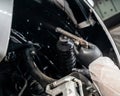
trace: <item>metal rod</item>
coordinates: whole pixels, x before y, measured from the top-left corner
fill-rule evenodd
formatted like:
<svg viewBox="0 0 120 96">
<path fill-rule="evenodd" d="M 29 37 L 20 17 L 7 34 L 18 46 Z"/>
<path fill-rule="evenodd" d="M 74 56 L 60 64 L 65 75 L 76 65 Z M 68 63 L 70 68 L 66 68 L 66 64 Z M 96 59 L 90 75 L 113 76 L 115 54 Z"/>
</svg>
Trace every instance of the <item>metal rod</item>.
<svg viewBox="0 0 120 96">
<path fill-rule="evenodd" d="M 55 31 L 64 35 L 76 41 L 78 41 L 81 46 L 88 47 L 88 42 L 82 38 L 79 37 L 61 28 L 57 27 Z"/>
</svg>

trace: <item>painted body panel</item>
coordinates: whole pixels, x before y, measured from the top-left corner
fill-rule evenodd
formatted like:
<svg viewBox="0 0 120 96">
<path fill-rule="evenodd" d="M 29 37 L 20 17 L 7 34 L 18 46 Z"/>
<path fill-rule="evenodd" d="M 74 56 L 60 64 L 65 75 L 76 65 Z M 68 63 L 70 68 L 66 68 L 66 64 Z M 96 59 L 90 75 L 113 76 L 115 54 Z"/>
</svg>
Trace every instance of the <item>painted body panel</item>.
<svg viewBox="0 0 120 96">
<path fill-rule="evenodd" d="M 5 56 L 7 51 L 10 35 L 11 26 L 12 22 L 12 18 L 13 6 L 13 0 L 0 0 L 0 63 Z"/>
</svg>

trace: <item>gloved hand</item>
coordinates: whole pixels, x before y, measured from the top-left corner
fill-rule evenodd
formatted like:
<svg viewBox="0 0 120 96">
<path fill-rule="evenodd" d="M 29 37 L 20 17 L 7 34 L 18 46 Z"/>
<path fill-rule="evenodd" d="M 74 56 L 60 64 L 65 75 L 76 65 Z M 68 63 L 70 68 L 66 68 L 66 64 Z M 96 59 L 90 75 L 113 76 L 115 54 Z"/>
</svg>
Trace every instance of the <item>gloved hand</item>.
<svg viewBox="0 0 120 96">
<path fill-rule="evenodd" d="M 102 53 L 99 48 L 95 45 L 91 43 L 89 43 L 88 46 L 88 48 L 84 48 L 82 47 L 78 50 L 77 54 L 77 58 L 81 64 L 82 64 L 87 67 L 89 66 L 89 64 L 98 58 L 102 56 Z"/>
</svg>

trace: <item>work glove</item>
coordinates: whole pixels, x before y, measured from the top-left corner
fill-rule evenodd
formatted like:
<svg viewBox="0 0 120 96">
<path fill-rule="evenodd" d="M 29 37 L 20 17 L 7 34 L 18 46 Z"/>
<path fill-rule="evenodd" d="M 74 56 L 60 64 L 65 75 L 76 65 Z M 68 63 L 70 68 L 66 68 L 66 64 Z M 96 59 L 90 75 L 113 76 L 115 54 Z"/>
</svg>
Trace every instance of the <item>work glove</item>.
<svg viewBox="0 0 120 96">
<path fill-rule="evenodd" d="M 77 52 L 77 58 L 81 64 L 82 64 L 88 68 L 90 63 L 97 59 L 98 58 L 102 56 L 103 56 L 102 53 L 99 48 L 95 45 L 91 43 L 88 43 L 88 48 L 81 47 Z"/>
</svg>

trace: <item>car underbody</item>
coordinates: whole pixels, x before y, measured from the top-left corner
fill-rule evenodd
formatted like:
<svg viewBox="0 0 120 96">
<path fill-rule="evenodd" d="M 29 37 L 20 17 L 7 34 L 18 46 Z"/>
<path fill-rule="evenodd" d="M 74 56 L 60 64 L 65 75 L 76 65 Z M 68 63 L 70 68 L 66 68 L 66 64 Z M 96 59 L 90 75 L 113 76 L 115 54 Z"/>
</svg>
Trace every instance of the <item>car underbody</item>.
<svg viewBox="0 0 120 96">
<path fill-rule="evenodd" d="M 76 54 L 79 54 L 79 50 L 82 46 L 87 47 L 88 42 L 89 42 L 95 45 L 101 50 L 103 55 L 111 58 L 119 68 L 120 67 L 119 62 L 119 51 L 118 51 L 114 41 L 111 36 L 108 29 L 99 17 L 95 14 L 94 9 L 91 8 L 85 0 L 63 0 L 64 2 L 57 0 L 14 0 L 13 4 L 11 8 L 11 12 L 12 16 L 10 18 L 12 21 L 6 22 L 2 22 L 7 27 L 3 27 L 2 30 L 3 34 L 6 29 L 8 33 L 5 38 L 1 34 L 0 38 L 4 38 L 5 39 L 0 39 L 3 43 L 0 43 L 0 47 L 3 49 L 0 53 L 1 62 L 0 67 L 0 96 L 101 96 L 98 89 L 94 85 L 90 77 L 90 74 L 88 69 L 78 58 Z M 13 1 L 11 0 L 5 0 L 8 1 Z M 12 25 L 9 23 L 12 22 Z M 90 58 L 86 59 L 86 61 Z M 4 0 L 1 1 L 5 2 Z"/>
</svg>

